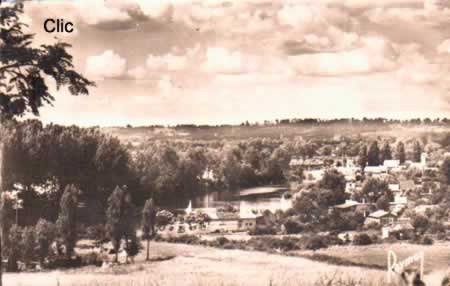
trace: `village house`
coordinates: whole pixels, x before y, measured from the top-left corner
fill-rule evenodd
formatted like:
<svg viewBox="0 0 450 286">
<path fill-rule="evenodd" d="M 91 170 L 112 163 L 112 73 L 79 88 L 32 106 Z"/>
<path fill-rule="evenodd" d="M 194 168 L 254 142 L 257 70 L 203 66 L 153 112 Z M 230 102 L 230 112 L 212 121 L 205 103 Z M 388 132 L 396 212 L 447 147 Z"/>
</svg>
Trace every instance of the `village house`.
<svg viewBox="0 0 450 286">
<path fill-rule="evenodd" d="M 346 200 L 343 204 L 339 204 L 334 206 L 334 209 L 344 212 L 358 212 L 363 213 L 364 216 L 368 216 L 366 215 L 371 212 L 375 207 L 375 205 L 373 204 L 362 202 L 361 203 L 353 200 Z"/>
<path fill-rule="evenodd" d="M 206 228 L 207 232 L 230 232 L 249 231 L 255 229 L 257 225 L 257 220 L 263 216 L 260 214 L 256 214 L 250 211 L 240 210 L 239 212 L 233 213 L 218 212 L 216 208 L 210 208 L 201 210 L 209 216 L 210 220 L 206 224 Z"/>
<path fill-rule="evenodd" d="M 322 169 L 325 165 L 325 161 L 319 158 L 313 158 L 305 159 L 297 157 L 293 157 L 290 161 L 289 166 L 292 167 L 300 167 L 304 169 L 305 170 L 315 170 Z"/>
<path fill-rule="evenodd" d="M 431 211 L 436 209 L 439 208 L 439 205 L 419 205 L 414 208 L 414 212 L 419 215 L 426 215 L 426 213 L 427 211 Z"/>
<path fill-rule="evenodd" d="M 416 190 L 416 186 L 413 180 L 401 180 L 399 183 L 400 191 L 402 191 L 404 193 L 409 193 L 407 192 L 412 191 Z"/>
<path fill-rule="evenodd" d="M 409 239 L 414 235 L 414 227 L 408 222 L 397 222 L 384 226 L 382 229 L 382 238 L 384 239 L 388 238 L 393 237 L 400 240 Z"/>
<path fill-rule="evenodd" d="M 368 225 L 374 223 L 384 226 L 388 224 L 391 224 L 395 222 L 396 218 L 396 216 L 390 212 L 389 212 L 382 210 L 377 210 L 377 211 L 370 213 L 367 217 L 364 223 L 366 225 Z"/>
<path fill-rule="evenodd" d="M 383 166 L 389 169 L 396 168 L 400 167 L 400 160 L 386 160 L 383 162 Z"/>
<path fill-rule="evenodd" d="M 250 231 L 256 228 L 258 222 L 262 215 L 254 213 L 250 211 L 242 210 L 237 210 L 232 212 L 226 211 L 216 208 L 198 208 L 190 210 L 197 215 L 207 216 L 205 217 L 209 218 L 202 222 L 194 222 L 178 221 L 167 226 L 160 230 L 161 234 L 168 236 L 184 234 L 201 234 L 218 232 L 222 233 Z"/>
<path fill-rule="evenodd" d="M 396 192 L 400 192 L 400 185 L 398 184 L 388 184 L 388 188 L 390 191 L 395 193 Z"/>
</svg>

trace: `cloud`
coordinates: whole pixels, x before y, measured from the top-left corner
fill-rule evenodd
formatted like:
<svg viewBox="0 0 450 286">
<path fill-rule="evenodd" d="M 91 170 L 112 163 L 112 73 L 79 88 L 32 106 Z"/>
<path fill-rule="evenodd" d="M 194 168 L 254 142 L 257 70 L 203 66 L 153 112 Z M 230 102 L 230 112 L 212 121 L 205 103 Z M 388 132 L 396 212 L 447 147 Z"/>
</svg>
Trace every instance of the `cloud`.
<svg viewBox="0 0 450 286">
<path fill-rule="evenodd" d="M 169 53 L 161 56 L 148 55 L 146 61 L 146 66 L 148 70 L 155 71 L 166 71 L 170 72 L 179 71 L 186 68 L 188 64 L 188 60 L 186 56 L 180 55 L 180 56 Z"/>
<path fill-rule="evenodd" d="M 291 56 L 288 58 L 291 66 L 297 73 L 302 74 L 320 76 L 333 76 L 388 71 L 394 69 L 396 65 L 395 62 L 396 54 L 392 46 L 382 38 L 376 37 L 369 37 L 362 40 L 362 47 L 350 50 L 338 52 L 327 52 L 295 56 Z"/>
<path fill-rule="evenodd" d="M 142 80 L 146 78 L 147 74 L 147 72 L 145 68 L 141 67 L 137 67 L 130 69 L 127 71 L 127 75 L 131 78 L 137 80 Z"/>
<path fill-rule="evenodd" d="M 225 74 L 236 74 L 245 73 L 257 70 L 259 65 L 258 58 L 254 56 L 248 54 L 244 54 L 239 51 L 231 51 L 222 47 L 208 47 L 206 54 L 206 60 L 203 66 L 204 70 L 208 72 L 214 73 Z"/>
<path fill-rule="evenodd" d="M 446 39 L 448 40 L 444 40 L 441 44 L 439 44 L 437 48 L 437 52 L 441 54 L 450 54 L 450 39 Z"/>
<path fill-rule="evenodd" d="M 121 77 L 125 74 L 126 70 L 126 60 L 112 50 L 105 50 L 101 55 L 88 57 L 86 61 L 86 73 L 87 75 L 96 79 L 115 78 Z"/>
</svg>

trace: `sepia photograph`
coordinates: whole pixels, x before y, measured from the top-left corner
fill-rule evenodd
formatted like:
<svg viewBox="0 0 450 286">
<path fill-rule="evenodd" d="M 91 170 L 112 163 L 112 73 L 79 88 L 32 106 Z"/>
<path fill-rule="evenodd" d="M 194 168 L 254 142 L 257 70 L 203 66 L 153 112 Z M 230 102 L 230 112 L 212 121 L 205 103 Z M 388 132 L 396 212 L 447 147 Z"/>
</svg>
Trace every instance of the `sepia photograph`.
<svg viewBox="0 0 450 286">
<path fill-rule="evenodd" d="M 0 286 L 408 286 L 450 286 L 450 0 L 0 0 Z"/>
</svg>

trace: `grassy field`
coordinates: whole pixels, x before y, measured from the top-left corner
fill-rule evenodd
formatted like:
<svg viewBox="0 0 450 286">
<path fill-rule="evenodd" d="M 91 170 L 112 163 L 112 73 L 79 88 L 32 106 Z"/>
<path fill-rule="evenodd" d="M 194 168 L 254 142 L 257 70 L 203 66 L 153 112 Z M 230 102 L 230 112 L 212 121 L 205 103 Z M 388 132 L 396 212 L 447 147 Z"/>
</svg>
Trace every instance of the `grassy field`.
<svg viewBox="0 0 450 286">
<path fill-rule="evenodd" d="M 224 250 L 197 246 L 161 243 L 152 243 L 152 258 L 159 260 L 165 257 L 170 259 L 145 263 L 143 253 L 138 256 L 134 265 L 124 265 L 109 269 L 104 269 L 93 267 L 87 267 L 75 270 L 34 273 L 6 274 L 4 280 L 6 286 L 24 286 L 28 285 L 45 286 L 120 286 L 179 285 L 315 285 L 326 284 L 326 280 L 332 278 L 337 281 L 363 281 L 363 285 L 378 285 L 384 277 L 384 273 L 380 271 L 330 265 L 302 258 L 236 250 Z"/>
<path fill-rule="evenodd" d="M 450 267 L 450 243 L 446 242 L 447 243 L 436 243 L 430 246 L 405 243 L 383 244 L 364 246 L 336 246 L 320 250 L 313 252 L 316 254 L 323 254 L 334 257 L 338 257 L 354 263 L 369 265 L 377 265 L 386 268 L 387 266 L 387 250 L 392 249 L 397 255 L 399 260 L 401 260 L 416 253 L 423 251 L 425 256 L 425 272 L 430 272 L 439 269 L 446 269 Z M 308 255 L 312 255 L 313 251 L 298 251 L 297 254 Z"/>
<path fill-rule="evenodd" d="M 306 258 L 237 250 L 227 250 L 189 245 L 162 243 L 151 244 L 152 262 L 144 262 L 144 251 L 139 254 L 135 264 L 117 266 L 113 268 L 105 269 L 94 267 L 87 267 L 75 270 L 32 273 L 6 274 L 4 280 L 6 286 L 24 286 L 28 285 L 39 286 L 133 286 L 168 285 L 271 285 L 353 286 L 358 285 L 384 285 L 385 271 L 375 270 L 357 267 L 347 267 L 312 261 Z M 428 286 L 439 285 L 449 261 L 449 245 L 417 246 L 396 244 L 392 246 L 402 257 L 419 250 L 424 250 L 426 254 L 427 270 L 426 281 Z M 382 264 L 386 259 L 386 246 L 369 246 L 371 247 L 333 248 L 317 252 L 329 255 L 338 255 L 357 262 L 376 263 Z M 334 283 L 327 283 L 332 279 Z"/>
</svg>

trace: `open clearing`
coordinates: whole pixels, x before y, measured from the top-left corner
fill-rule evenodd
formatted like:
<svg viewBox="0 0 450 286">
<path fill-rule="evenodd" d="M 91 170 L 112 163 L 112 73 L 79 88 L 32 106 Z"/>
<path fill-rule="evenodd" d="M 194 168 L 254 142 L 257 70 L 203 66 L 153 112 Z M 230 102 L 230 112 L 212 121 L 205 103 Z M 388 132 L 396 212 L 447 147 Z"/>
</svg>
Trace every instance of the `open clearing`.
<svg viewBox="0 0 450 286">
<path fill-rule="evenodd" d="M 23 286 L 27 285 L 46 286 L 107 286 L 187 285 L 313 285 L 324 277 L 331 277 L 347 279 L 351 278 L 356 281 L 363 281 L 362 285 L 382 285 L 385 277 L 384 271 L 366 269 L 362 268 L 337 266 L 309 260 L 304 258 L 237 250 L 225 250 L 198 246 L 163 243 L 151 243 L 152 256 L 153 260 L 163 259 L 160 261 L 144 262 L 145 250 L 140 253 L 135 264 L 119 266 L 112 269 L 104 269 L 93 267 L 87 267 L 75 270 L 35 273 L 5 274 L 5 286 Z M 443 276 L 444 269 L 429 274 L 426 278 L 429 286 L 438 285 Z M 347 252 L 346 257 L 361 255 L 369 249 L 373 253 L 383 253 L 380 245 L 380 251 L 375 251 L 376 247 L 371 247 L 352 248 L 352 253 Z M 431 245 L 429 254 L 442 252 L 443 248 L 432 249 Z M 330 249 L 327 254 L 332 253 L 338 249 Z M 341 254 L 346 252 L 341 250 Z"/>
</svg>

